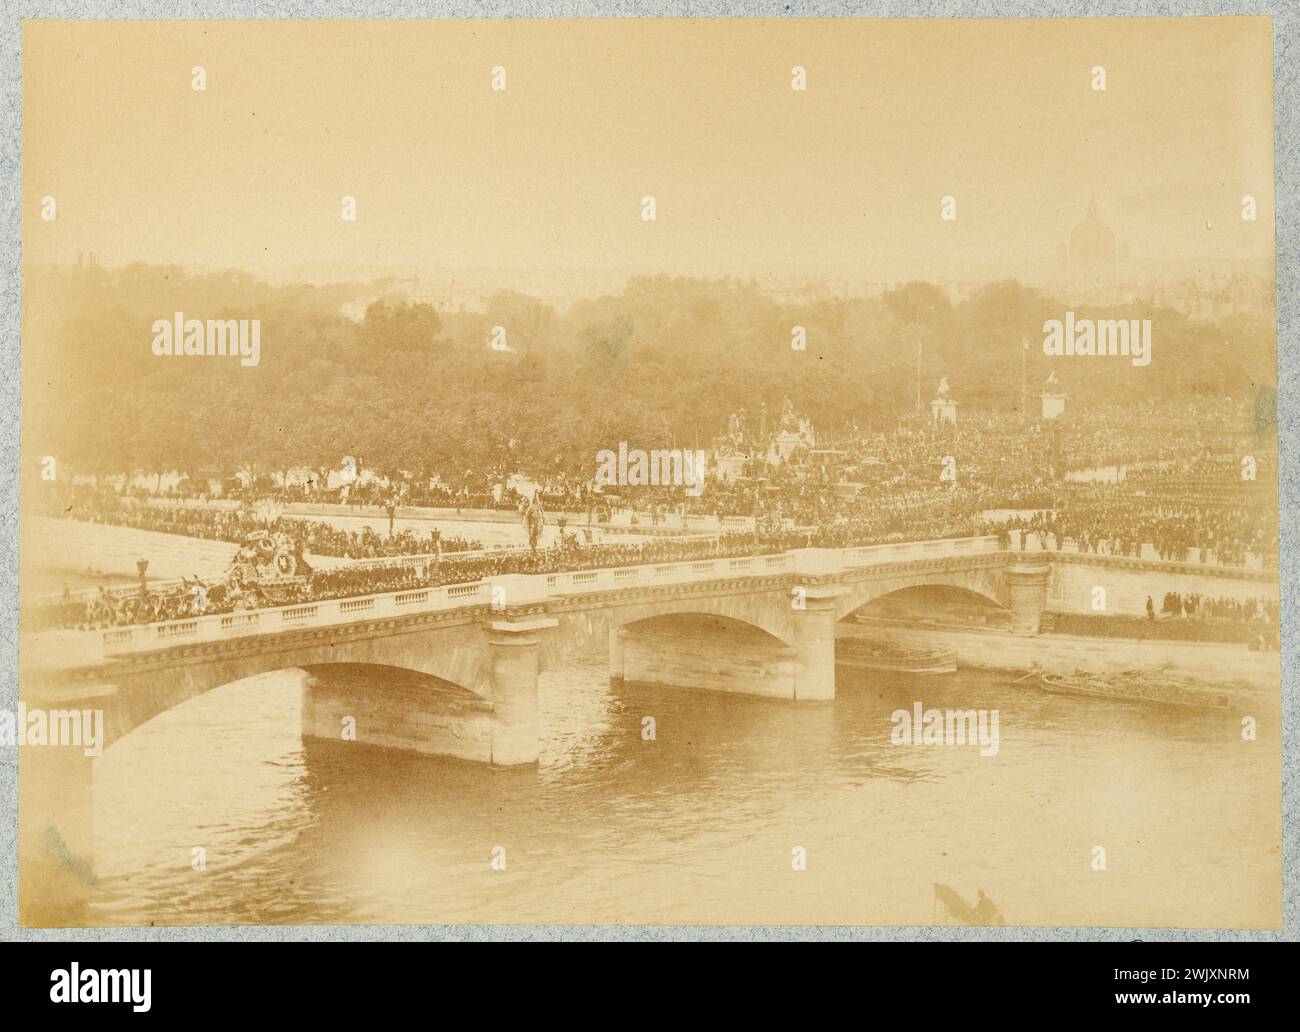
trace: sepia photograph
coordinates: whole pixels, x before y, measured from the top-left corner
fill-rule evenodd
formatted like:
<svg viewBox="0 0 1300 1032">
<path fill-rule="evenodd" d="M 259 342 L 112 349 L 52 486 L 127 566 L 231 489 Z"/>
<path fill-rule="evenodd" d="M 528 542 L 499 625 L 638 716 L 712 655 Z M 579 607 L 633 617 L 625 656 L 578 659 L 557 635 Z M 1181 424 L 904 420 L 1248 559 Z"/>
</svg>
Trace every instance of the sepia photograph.
<svg viewBox="0 0 1300 1032">
<path fill-rule="evenodd" d="M 1284 924 L 1282 620 L 1273 20 L 1248 16 L 1066 19 L 25 20 L 21 33 L 21 448 L 16 458 L 17 622 L 15 707 L 0 709 L 0 749 L 17 772 L 17 921 L 23 930 L 366 926 L 691 926 L 1281 930 Z"/>
</svg>

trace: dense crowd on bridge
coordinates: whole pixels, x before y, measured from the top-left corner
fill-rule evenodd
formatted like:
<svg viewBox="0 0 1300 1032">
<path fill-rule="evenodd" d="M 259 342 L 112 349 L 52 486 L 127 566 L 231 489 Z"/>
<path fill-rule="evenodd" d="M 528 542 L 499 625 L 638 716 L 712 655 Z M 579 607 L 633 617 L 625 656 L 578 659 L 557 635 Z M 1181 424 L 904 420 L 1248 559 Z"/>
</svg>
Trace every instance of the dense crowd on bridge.
<svg viewBox="0 0 1300 1032">
<path fill-rule="evenodd" d="M 648 538 L 620 544 L 584 544 L 576 534 L 567 534 L 553 546 L 532 551 L 502 551 L 477 554 L 446 553 L 423 562 L 341 567 L 331 571 L 315 570 L 305 577 L 277 580 L 272 593 L 256 583 L 229 578 L 216 584 L 184 579 L 180 585 L 161 591 L 137 590 L 114 595 L 103 589 L 87 601 L 68 599 L 45 606 L 33 615 L 34 627 L 107 628 L 309 602 L 480 581 L 485 578 L 513 574 L 536 574 L 750 555 L 758 548 L 772 552 L 803 544 L 807 535 L 761 543 L 752 534 L 729 534 L 703 539 Z"/>
<path fill-rule="evenodd" d="M 316 570 L 268 600 L 255 583 L 229 582 L 115 601 L 104 594 L 81 613 L 65 610 L 55 623 L 100 626 L 460 582 L 509 573 L 537 573 L 777 551 L 803 547 L 841 548 L 901 541 L 952 538 L 1019 530 L 1040 544 L 1119 556 L 1155 555 L 1164 560 L 1276 566 L 1280 547 L 1275 504 L 1268 493 L 1276 475 L 1268 447 L 1257 447 L 1245 404 L 1206 401 L 1148 411 L 1116 410 L 1098 418 L 1040 425 L 1012 416 L 963 412 L 959 425 L 909 418 L 883 430 L 856 431 L 813 454 L 802 448 L 774 465 L 757 459 L 742 477 L 709 476 L 698 498 L 677 487 L 622 487 L 602 492 L 576 472 L 498 469 L 463 470 L 448 481 L 374 478 L 326 492 L 325 480 L 270 489 L 258 480 L 242 495 L 242 508 L 141 496 L 138 485 L 123 495 L 108 486 L 51 492 L 50 512 L 76 519 L 241 543 L 265 528 L 269 502 L 341 502 L 368 514 L 387 513 L 389 531 L 349 530 L 322 520 L 280 517 L 278 528 L 294 537 L 300 554 L 376 560 L 433 553 L 433 562 Z M 566 530 L 553 548 L 478 554 L 480 541 L 395 527 L 398 506 L 521 510 L 535 497 L 552 514 L 590 514 L 581 524 L 605 522 L 630 510 L 638 523 L 660 524 L 669 513 L 753 517 L 755 530 L 709 538 L 656 538 L 597 545 Z M 1061 475 L 1067 470 L 1113 462 L 1132 463 L 1108 477 Z M 185 495 L 196 490 L 192 480 L 172 494 Z"/>
<path fill-rule="evenodd" d="M 271 593 L 255 583 L 228 578 L 220 583 L 203 583 L 196 579 L 163 591 L 129 591 L 114 596 L 102 589 L 88 601 L 66 600 L 45 607 L 32 618 L 42 627 L 104 628 L 283 605 L 471 582 L 509 574 L 541 574 L 777 553 L 804 547 L 836 548 L 916 540 L 917 534 L 902 527 L 888 528 L 846 524 L 840 526 L 784 530 L 766 534 L 738 532 L 695 538 L 654 537 L 599 544 L 586 543 L 575 533 L 565 533 L 555 545 L 534 551 L 510 550 L 472 554 L 447 552 L 420 563 L 342 566 L 333 570 L 313 570 L 305 577 L 277 581 Z M 980 528 L 973 525 L 962 529 L 973 533 Z"/>
<path fill-rule="evenodd" d="M 751 533 L 734 533 L 699 539 L 650 538 L 634 542 L 593 545 L 582 543 L 576 534 L 567 534 L 553 546 L 532 552 L 510 551 L 472 555 L 450 553 L 419 563 L 341 567 L 276 584 L 274 598 L 267 595 L 259 585 L 232 578 L 209 584 L 196 577 L 164 590 L 134 590 L 114 595 L 102 588 L 88 601 L 68 599 L 39 608 L 30 618 L 33 629 L 64 628 L 101 629 L 176 620 L 369 595 L 471 583 L 507 574 L 542 574 L 775 553 L 798 547 L 844 547 L 916 538 L 911 534 L 891 534 L 865 539 L 857 535 L 829 540 L 800 530 L 763 538 Z M 1158 608 L 1148 600 L 1149 616 L 1220 620 L 1258 624 L 1264 641 L 1276 641 L 1279 604 L 1267 598 L 1238 599 L 1166 592 Z"/>
<path fill-rule="evenodd" d="M 403 534 L 396 535 L 397 549 L 370 530 L 347 536 L 361 544 L 348 550 L 358 557 L 435 553 L 425 564 L 349 566 L 330 571 L 315 570 L 297 583 L 278 585 L 275 598 L 267 598 L 256 583 L 184 584 L 164 592 L 133 592 L 113 597 L 104 591 L 86 603 L 63 602 L 37 617 L 42 626 L 110 627 L 312 601 L 469 582 L 506 574 L 532 574 L 777 552 L 806 547 L 838 548 L 997 533 L 1006 544 L 1010 528 L 1036 532 L 1045 540 L 1050 533 L 1059 546 L 1069 537 L 1082 552 L 1139 556 L 1142 544 L 1151 544 L 1161 558 L 1186 562 L 1189 548 L 1202 548 L 1218 562 L 1240 564 L 1250 554 L 1276 555 L 1276 539 L 1262 539 L 1256 512 L 1163 505 L 1143 498 L 1096 500 L 1088 508 L 1041 512 L 1000 523 L 982 517 L 977 492 L 955 486 L 944 497 L 915 491 L 877 499 L 858 499 L 852 510 L 815 509 L 815 522 L 793 526 L 770 518 L 760 520 L 757 531 L 704 538 L 644 538 L 596 546 L 568 532 L 557 545 L 532 552 L 507 550 L 469 555 L 468 542 L 456 540 L 451 548 Z M 237 540 L 255 526 L 229 511 L 136 509 L 132 513 L 163 514 L 163 520 L 142 522 L 151 529 L 187 527 L 184 516 L 195 516 L 204 522 L 188 528 L 191 535 Z M 324 554 L 335 535 L 317 536 L 318 522 L 293 520 L 290 529 L 305 531 L 302 541 L 308 553 Z"/>
</svg>

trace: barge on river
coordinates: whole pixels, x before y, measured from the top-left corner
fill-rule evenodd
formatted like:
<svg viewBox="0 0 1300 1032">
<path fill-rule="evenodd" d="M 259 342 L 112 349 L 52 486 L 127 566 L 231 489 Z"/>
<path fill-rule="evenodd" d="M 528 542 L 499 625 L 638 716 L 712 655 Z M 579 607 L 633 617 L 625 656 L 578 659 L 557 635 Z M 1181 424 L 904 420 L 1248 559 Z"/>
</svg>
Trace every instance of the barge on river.
<svg viewBox="0 0 1300 1032">
<path fill-rule="evenodd" d="M 1069 675 L 1042 673 L 1040 686 L 1049 693 L 1194 708 L 1225 710 L 1239 708 L 1248 690 L 1239 685 L 1211 686 L 1191 678 L 1149 671 L 1125 671 L 1120 673 L 1094 674 L 1079 672 Z"/>
</svg>

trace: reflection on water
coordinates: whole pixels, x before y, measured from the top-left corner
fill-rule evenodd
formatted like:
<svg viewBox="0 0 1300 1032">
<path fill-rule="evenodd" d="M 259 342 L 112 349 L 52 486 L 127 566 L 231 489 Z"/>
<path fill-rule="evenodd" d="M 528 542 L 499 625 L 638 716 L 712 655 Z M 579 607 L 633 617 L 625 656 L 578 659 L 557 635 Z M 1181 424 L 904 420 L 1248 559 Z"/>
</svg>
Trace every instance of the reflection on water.
<svg viewBox="0 0 1300 1032">
<path fill-rule="evenodd" d="M 843 674 L 834 703 L 800 704 L 683 690 L 607 685 L 603 663 L 570 665 L 543 674 L 544 746 L 539 768 L 506 772 L 300 737 L 298 674 L 273 674 L 226 686 L 150 722 L 105 752 L 96 775 L 97 865 L 103 886 L 91 923 L 577 922 L 942 923 L 930 886 L 943 881 L 970 899 L 983 887 L 1013 923 L 1268 925 L 1278 920 L 1280 891 L 1277 735 L 1264 718 L 1258 743 L 1241 742 L 1239 718 L 1047 696 L 995 673 L 966 671 L 938 680 Z M 926 706 L 999 709 L 1002 745 L 997 757 L 981 758 L 977 747 L 891 746 L 889 713 L 919 700 Z M 1107 849 L 1107 871 L 1091 870 L 1093 846 Z M 807 850 L 807 870 L 792 871 L 793 848 Z M 640 736 L 645 715 L 656 717 L 655 741 Z M 505 848 L 506 870 L 489 865 L 496 846 Z M 194 848 L 205 850 L 206 869 L 193 871 Z"/>
</svg>

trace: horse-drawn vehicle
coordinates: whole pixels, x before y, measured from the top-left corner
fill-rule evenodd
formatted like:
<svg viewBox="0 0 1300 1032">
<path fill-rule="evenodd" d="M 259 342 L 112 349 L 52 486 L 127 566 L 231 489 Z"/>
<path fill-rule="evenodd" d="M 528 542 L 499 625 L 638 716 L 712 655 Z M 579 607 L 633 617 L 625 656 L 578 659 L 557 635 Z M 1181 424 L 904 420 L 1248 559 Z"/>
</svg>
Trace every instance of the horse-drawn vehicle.
<svg viewBox="0 0 1300 1032">
<path fill-rule="evenodd" d="M 302 554 L 301 547 L 287 533 L 264 530 L 250 535 L 240 549 L 225 578 L 226 589 L 253 594 L 261 604 L 284 604 L 300 597 L 309 584 L 312 571 Z"/>
</svg>

